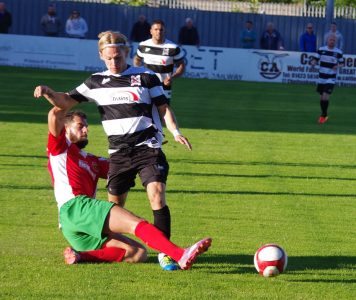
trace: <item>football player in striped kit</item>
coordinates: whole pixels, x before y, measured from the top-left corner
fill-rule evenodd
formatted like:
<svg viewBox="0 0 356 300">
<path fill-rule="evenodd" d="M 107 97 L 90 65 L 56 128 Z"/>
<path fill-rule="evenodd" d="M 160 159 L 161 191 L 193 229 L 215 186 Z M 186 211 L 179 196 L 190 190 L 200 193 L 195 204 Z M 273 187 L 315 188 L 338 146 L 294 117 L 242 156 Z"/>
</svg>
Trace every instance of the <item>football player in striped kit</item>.
<svg viewBox="0 0 356 300">
<path fill-rule="evenodd" d="M 108 201 L 100 201 L 95 198 L 98 178 L 106 178 L 109 167 L 106 159 L 98 157 L 83 150 L 88 143 L 88 122 L 85 114 L 79 111 L 69 112 L 54 106 L 48 114 L 48 127 L 49 131 L 47 148 L 48 156 L 48 168 L 51 175 L 54 191 L 59 213 L 59 220 L 63 234 L 72 247 L 65 248 L 64 255 L 66 264 L 72 264 L 84 262 L 144 262 L 147 256 L 145 248 L 137 242 L 120 234 L 124 233 L 130 233 L 141 239 L 145 244 L 154 249 L 168 254 L 177 261 L 181 269 L 190 269 L 197 256 L 208 250 L 211 244 L 211 238 L 206 238 L 185 249 L 170 242 L 164 234 L 154 226 L 143 219 L 138 217 L 116 204 Z M 45 86 L 37 86 L 34 92 L 35 99 L 43 96 L 51 102 L 54 91 Z"/>
<path fill-rule="evenodd" d="M 168 129 L 176 141 L 191 150 L 191 145 L 187 138 L 180 132 L 173 111 L 169 105 L 160 81 L 154 72 L 143 67 L 134 67 L 127 65 L 126 61 L 129 51 L 127 38 L 121 33 L 110 31 L 99 33 L 99 55 L 107 67 L 106 71 L 93 74 L 83 83 L 69 93 L 57 92 L 50 88 L 46 87 L 46 93 L 40 93 L 53 105 L 65 110 L 69 110 L 77 104 L 83 102 L 94 102 L 98 107 L 104 130 L 108 136 L 110 160 L 107 188 L 109 201 L 113 202 L 123 207 L 129 191 L 135 184 L 136 174 L 140 176 L 141 181 L 146 190 L 154 216 L 154 225 L 163 232 L 169 240 L 171 232 L 171 222 L 170 211 L 166 202 L 165 194 L 169 165 L 161 148 L 163 139 L 160 129 L 160 118 L 164 120 Z M 168 255 L 159 254 L 159 260 L 161 267 L 165 270 L 175 270 L 179 267 Z M 158 119 L 153 116 L 152 109 L 155 105 L 159 114 Z"/>
<path fill-rule="evenodd" d="M 320 100 L 321 114 L 318 120 L 319 124 L 324 124 L 328 119 L 328 114 L 329 98 L 333 91 L 336 81 L 337 72 L 338 68 L 344 65 L 343 51 L 335 47 L 337 39 L 336 34 L 329 34 L 327 41 L 327 45 L 319 48 L 311 63 L 314 65 L 319 61 L 319 77 L 317 87 L 317 91 L 320 95 Z"/>
<path fill-rule="evenodd" d="M 140 43 L 134 58 L 134 65 L 139 66 L 143 65 L 147 68 L 155 72 L 162 82 L 166 97 L 171 100 L 172 79 L 182 76 L 185 70 L 185 61 L 184 63 L 185 54 L 181 47 L 169 40 L 165 36 L 165 23 L 161 20 L 156 20 L 152 22 L 150 31 L 152 38 Z"/>
</svg>

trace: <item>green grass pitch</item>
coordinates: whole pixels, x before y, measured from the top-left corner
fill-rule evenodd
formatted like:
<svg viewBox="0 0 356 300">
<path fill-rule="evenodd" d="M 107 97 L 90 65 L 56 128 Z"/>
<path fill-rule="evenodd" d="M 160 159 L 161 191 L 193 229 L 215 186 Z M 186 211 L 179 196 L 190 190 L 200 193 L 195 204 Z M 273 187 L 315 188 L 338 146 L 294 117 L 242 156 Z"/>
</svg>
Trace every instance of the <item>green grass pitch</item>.
<svg viewBox="0 0 356 300">
<path fill-rule="evenodd" d="M 172 240 L 186 246 L 205 236 L 214 237 L 211 249 L 199 259 L 190 271 L 162 272 L 156 261 L 156 254 L 150 250 L 148 262 L 143 264 L 87 264 L 68 266 L 63 264 L 62 251 L 67 244 L 57 227 L 57 210 L 46 166 L 45 148 L 47 133 L 46 117 L 50 106 L 44 99 L 37 100 L 32 97 L 34 87 L 39 84 L 46 84 L 60 91 L 67 91 L 77 86 L 87 77 L 88 73 L 0 67 L 0 254 L 0 299 L 356 299 L 356 105 L 354 88 L 336 88 L 331 98 L 329 122 L 321 126 L 317 122 L 319 111 L 318 97 L 314 86 L 184 79 L 176 79 L 172 104 L 183 133 L 191 140 L 193 152 L 174 142 L 171 135 L 167 134 L 168 143 L 163 147 L 171 167 L 167 188 L 167 199 L 172 215 Z M 253 266 L 253 256 L 258 247 L 269 242 L 278 243 L 288 252 L 289 262 L 286 272 L 275 278 L 264 278 L 258 275 Z M 94 104 L 84 104 L 79 107 L 88 113 L 90 126 L 88 151 L 106 156 L 107 142 Z M 143 189 L 139 182 L 129 195 L 127 208 L 151 221 L 151 211 Z M 99 184 L 98 197 L 106 200 L 105 182 Z"/>
</svg>

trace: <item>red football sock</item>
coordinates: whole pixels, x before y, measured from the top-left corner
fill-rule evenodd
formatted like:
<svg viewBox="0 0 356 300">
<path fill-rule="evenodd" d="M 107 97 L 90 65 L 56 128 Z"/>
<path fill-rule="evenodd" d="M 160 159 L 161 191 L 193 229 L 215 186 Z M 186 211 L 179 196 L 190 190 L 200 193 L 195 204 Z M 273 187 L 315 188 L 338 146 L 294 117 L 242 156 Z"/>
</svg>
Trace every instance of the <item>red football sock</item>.
<svg viewBox="0 0 356 300">
<path fill-rule="evenodd" d="M 173 258 L 175 261 L 179 261 L 182 256 L 184 252 L 184 249 L 179 247 L 168 240 L 163 233 L 154 226 L 145 221 L 141 221 L 136 227 L 135 231 L 135 235 L 148 245 L 149 247 L 166 254 Z"/>
<path fill-rule="evenodd" d="M 125 256 L 126 250 L 122 249 L 123 248 L 112 247 L 108 247 L 104 246 L 104 248 L 95 250 L 79 252 L 80 258 L 80 262 L 121 262 Z"/>
</svg>

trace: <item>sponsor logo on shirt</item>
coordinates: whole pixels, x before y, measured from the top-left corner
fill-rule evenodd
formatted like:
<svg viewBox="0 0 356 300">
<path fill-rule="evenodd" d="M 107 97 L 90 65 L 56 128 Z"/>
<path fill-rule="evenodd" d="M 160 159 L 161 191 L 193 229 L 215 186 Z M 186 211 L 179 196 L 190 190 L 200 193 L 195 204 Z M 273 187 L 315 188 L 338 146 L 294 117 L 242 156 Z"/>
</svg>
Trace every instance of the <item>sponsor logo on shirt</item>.
<svg viewBox="0 0 356 300">
<path fill-rule="evenodd" d="M 139 101 L 139 97 L 136 93 L 128 91 L 125 91 L 118 93 L 112 98 L 113 102 L 129 102 L 134 101 L 132 102 L 137 102 Z"/>
</svg>

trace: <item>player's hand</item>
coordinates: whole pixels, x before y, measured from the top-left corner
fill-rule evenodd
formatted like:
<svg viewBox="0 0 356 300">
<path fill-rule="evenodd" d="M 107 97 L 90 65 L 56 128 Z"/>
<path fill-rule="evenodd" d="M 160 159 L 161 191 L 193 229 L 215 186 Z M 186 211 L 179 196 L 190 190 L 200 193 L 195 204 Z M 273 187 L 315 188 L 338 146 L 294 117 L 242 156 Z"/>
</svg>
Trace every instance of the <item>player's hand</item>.
<svg viewBox="0 0 356 300">
<path fill-rule="evenodd" d="M 192 147 L 190 143 L 187 138 L 186 139 L 183 135 L 179 134 L 180 135 L 176 135 L 174 138 L 176 139 L 174 140 L 180 143 L 180 144 L 184 145 L 189 149 L 187 150 L 192 150 Z"/>
<path fill-rule="evenodd" d="M 172 80 L 171 76 L 168 76 L 164 79 L 163 84 L 166 86 L 171 86 Z"/>
<path fill-rule="evenodd" d="M 45 95 L 49 95 L 49 94 L 53 93 L 53 90 L 51 89 L 47 86 L 37 86 L 34 91 L 34 96 L 35 98 L 39 98 Z"/>
</svg>

